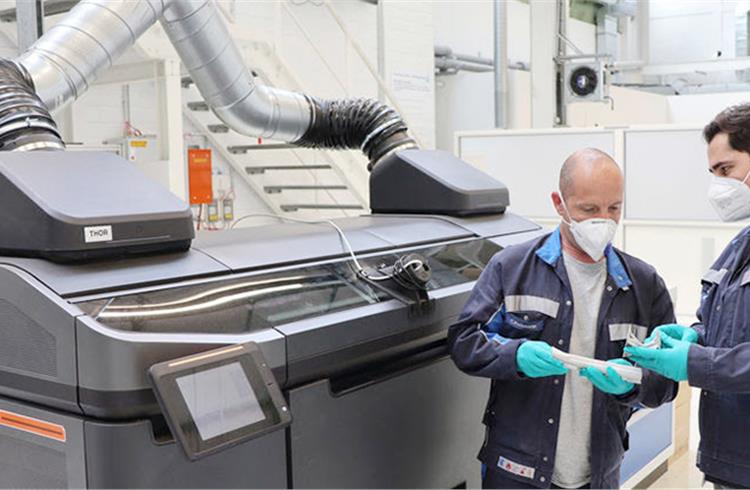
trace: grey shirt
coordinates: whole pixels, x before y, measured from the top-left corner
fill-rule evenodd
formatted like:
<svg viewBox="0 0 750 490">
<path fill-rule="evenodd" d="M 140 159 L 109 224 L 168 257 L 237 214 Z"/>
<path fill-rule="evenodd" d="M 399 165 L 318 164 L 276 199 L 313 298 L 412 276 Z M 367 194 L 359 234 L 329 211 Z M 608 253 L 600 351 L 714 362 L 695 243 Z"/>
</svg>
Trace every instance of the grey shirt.
<svg viewBox="0 0 750 490">
<path fill-rule="evenodd" d="M 589 484 L 591 477 L 590 454 L 591 417 L 593 393 L 593 386 L 587 379 L 580 376 L 576 370 L 570 370 L 565 378 L 565 382 L 560 415 L 555 462 L 552 481 L 555 485 L 565 488 L 576 488 Z M 591 264 L 581 262 L 564 252 L 564 262 L 572 290 L 574 309 L 572 329 L 569 348 L 570 353 L 593 358 L 595 354 L 598 316 L 607 274 L 606 260 Z"/>
</svg>

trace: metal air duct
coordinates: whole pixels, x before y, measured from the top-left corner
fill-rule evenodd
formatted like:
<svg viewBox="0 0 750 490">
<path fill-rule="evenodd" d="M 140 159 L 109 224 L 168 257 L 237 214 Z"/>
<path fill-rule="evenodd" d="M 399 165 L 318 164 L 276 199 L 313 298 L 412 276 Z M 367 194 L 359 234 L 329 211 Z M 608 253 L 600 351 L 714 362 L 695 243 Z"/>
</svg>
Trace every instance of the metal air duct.
<svg viewBox="0 0 750 490">
<path fill-rule="evenodd" d="M 330 148 L 354 148 L 363 150 L 371 160 L 370 167 L 387 154 L 397 149 L 417 147 L 414 140 L 410 138 L 404 120 L 392 109 L 379 101 L 363 99 L 324 101 L 302 94 L 256 84 L 237 48 L 213 0 L 83 0 L 16 61 L 28 72 L 40 98 L 51 111 L 82 95 L 100 72 L 106 69 L 151 26 L 159 19 L 199 90 L 216 115 L 231 128 L 244 135 L 285 141 L 302 146 Z"/>
</svg>

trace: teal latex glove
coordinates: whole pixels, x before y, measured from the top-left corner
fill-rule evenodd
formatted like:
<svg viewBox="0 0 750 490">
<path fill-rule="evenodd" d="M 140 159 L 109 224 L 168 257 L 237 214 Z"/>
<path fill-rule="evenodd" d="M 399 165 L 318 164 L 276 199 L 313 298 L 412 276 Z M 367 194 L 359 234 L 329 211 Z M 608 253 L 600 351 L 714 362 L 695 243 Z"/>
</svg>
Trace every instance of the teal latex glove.
<svg viewBox="0 0 750 490">
<path fill-rule="evenodd" d="M 518 348 L 516 355 L 516 363 L 519 371 L 528 377 L 534 378 L 559 375 L 563 375 L 567 373 L 567 368 L 558 360 L 553 357 L 551 346 L 542 341 L 524 341 Z"/>
<path fill-rule="evenodd" d="M 659 349 L 653 349 L 638 347 L 625 347 L 625 352 L 630 353 L 630 359 L 634 361 L 640 366 L 653 371 L 675 381 L 683 381 L 688 379 L 688 358 L 691 342 L 684 340 L 678 340 L 666 334 L 662 339 L 662 347 Z"/>
<path fill-rule="evenodd" d="M 606 393 L 617 395 L 623 395 L 633 390 L 634 384 L 626 381 L 611 367 L 607 367 L 606 374 L 595 367 L 584 367 L 579 370 L 579 374 L 587 379 L 598 389 Z M 614 363 L 623 365 L 632 366 L 632 364 L 623 359 L 614 359 L 607 361 Z"/>
<path fill-rule="evenodd" d="M 661 338 L 670 337 L 673 339 L 685 341 L 691 343 L 696 343 L 698 340 L 698 332 L 689 327 L 677 324 L 666 324 L 657 327 L 645 341 L 644 343 L 649 343 L 658 331 Z"/>
</svg>

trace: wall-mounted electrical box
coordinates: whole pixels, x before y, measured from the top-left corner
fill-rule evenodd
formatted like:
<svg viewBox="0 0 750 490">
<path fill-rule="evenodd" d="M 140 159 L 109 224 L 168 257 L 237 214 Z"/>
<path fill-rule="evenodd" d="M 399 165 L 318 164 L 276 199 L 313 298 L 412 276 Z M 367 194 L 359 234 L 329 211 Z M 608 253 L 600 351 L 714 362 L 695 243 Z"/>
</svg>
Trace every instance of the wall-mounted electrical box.
<svg viewBox="0 0 750 490">
<path fill-rule="evenodd" d="M 188 150 L 189 193 L 190 204 L 207 204 L 213 202 L 212 171 L 211 149 L 198 149 L 192 148 Z"/>
<path fill-rule="evenodd" d="M 120 155 L 127 160 L 136 163 L 146 163 L 155 162 L 161 160 L 160 153 L 159 142 L 156 135 L 143 135 L 139 136 L 130 136 L 118 139 L 108 140 L 104 144 L 115 144 L 121 146 Z"/>
</svg>

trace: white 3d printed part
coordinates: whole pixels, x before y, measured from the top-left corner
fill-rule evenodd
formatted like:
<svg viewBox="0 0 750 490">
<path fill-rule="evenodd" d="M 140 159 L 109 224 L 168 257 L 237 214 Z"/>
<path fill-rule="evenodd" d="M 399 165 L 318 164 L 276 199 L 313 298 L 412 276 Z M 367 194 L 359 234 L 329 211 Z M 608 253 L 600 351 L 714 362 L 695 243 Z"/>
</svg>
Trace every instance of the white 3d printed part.
<svg viewBox="0 0 750 490">
<path fill-rule="evenodd" d="M 634 366 L 627 366 L 615 363 L 588 358 L 567 353 L 553 347 L 552 350 L 552 355 L 570 369 L 576 368 L 591 367 L 595 368 L 606 374 L 607 367 L 612 367 L 625 381 L 636 384 L 641 384 L 642 376 L 642 369 Z"/>
</svg>

